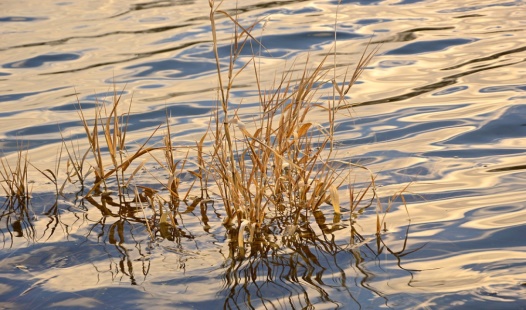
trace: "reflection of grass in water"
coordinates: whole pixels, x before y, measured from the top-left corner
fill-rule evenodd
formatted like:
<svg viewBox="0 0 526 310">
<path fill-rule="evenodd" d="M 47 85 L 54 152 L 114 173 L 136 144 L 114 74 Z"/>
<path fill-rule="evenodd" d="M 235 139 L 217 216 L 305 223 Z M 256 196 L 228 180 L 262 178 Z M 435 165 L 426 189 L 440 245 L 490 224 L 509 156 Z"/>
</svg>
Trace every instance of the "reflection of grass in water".
<svg viewBox="0 0 526 310">
<path fill-rule="evenodd" d="M 23 199 L 8 197 L 4 199 L 0 208 L 0 231 L 3 241 L 3 247 L 9 248 L 13 245 L 15 238 L 24 238 L 30 241 L 34 241 L 36 238 L 36 232 L 33 224 L 34 218 L 31 208 L 31 203 L 27 197 L 27 199 Z"/>
<path fill-rule="evenodd" d="M 32 221 L 33 217 L 30 198 L 31 192 L 28 177 L 28 169 L 29 163 L 27 151 L 23 151 L 23 146 L 19 145 L 19 150 L 17 153 L 15 164 L 11 165 L 7 159 L 0 158 L 0 185 L 5 193 L 5 197 L 1 206 L 0 221 L 0 230 L 3 237 L 5 247 L 6 239 L 10 241 L 10 245 L 13 245 L 14 238 L 18 238 L 23 237 L 29 240 L 35 240 L 35 232 Z"/>
<path fill-rule="evenodd" d="M 366 304 L 370 307 L 371 296 L 383 298 L 387 304 L 389 297 L 369 283 L 379 276 L 367 267 L 367 263 L 376 261 L 382 254 L 382 261 L 389 259 L 398 261 L 398 267 L 411 275 L 418 270 L 404 269 L 400 264 L 402 258 L 415 251 L 406 249 L 408 230 L 406 231 L 404 245 L 399 251 L 395 251 L 385 244 L 379 235 L 368 241 L 351 226 L 351 242 L 336 241 L 331 234 L 317 233 L 308 225 L 301 228 L 301 233 L 284 240 L 285 251 L 273 246 L 267 242 L 253 242 L 249 258 L 241 260 L 229 260 L 223 279 L 225 299 L 224 304 L 225 309 L 235 308 L 241 305 L 250 309 L 271 308 L 313 309 L 317 306 L 325 307 L 332 304 L 331 307 L 360 308 Z M 384 277 L 390 272 L 383 269 Z M 363 292 L 364 287 L 372 296 Z M 369 245 L 376 243 L 376 247 Z"/>
<path fill-rule="evenodd" d="M 264 236 L 274 236 L 286 239 L 301 235 L 305 225 L 322 222 L 325 216 L 332 215 L 333 223 L 324 233 L 342 229 L 342 206 L 349 205 L 351 223 L 369 206 L 376 207 L 376 235 L 380 234 L 392 201 L 400 198 L 405 205 L 403 194 L 407 187 L 393 194 L 385 211 L 376 192 L 375 177 L 366 167 L 343 161 L 338 167 L 333 164 L 337 158 L 334 140 L 337 113 L 346 105 L 345 97 L 376 51 L 364 52 L 354 71 L 338 76 L 326 64 L 329 54 L 310 70 L 309 57 L 300 71 L 297 64 L 283 71 L 269 90 L 264 88 L 255 55 L 239 66 L 242 50 L 255 45 L 264 48 L 251 32 L 259 21 L 247 27 L 242 26 L 236 18 L 210 0 L 210 20 L 219 87 L 217 109 L 212 115 L 210 128 L 194 146 L 175 148 L 167 114 L 162 146 L 150 145 L 161 125 L 138 146 L 130 146 L 127 135 L 131 104 L 121 114 L 122 98 L 115 89 L 111 104 L 99 100 L 92 119 L 88 117 L 79 104 L 79 112 L 89 149 L 83 150 L 64 141 L 54 170 L 37 170 L 54 184 L 58 196 L 62 195 L 66 184 L 79 184 L 86 200 L 106 217 L 122 217 L 146 227 L 153 241 L 157 237 L 174 241 L 183 235 L 178 219 L 181 213 L 197 207 L 206 210 L 203 206 L 211 202 L 209 181 L 213 180 L 223 208 L 219 214 L 235 248 L 235 257 L 242 258 Z M 231 107 L 231 92 L 238 80 L 250 72 L 257 83 L 260 115 L 247 121 L 238 109 Z M 27 186 L 27 157 L 20 152 L 14 170 L 2 159 L 2 186 L 8 197 L 29 197 Z M 228 18 L 234 26 L 230 58 L 224 64 L 219 56 L 215 23 L 218 15 Z M 369 176 L 369 184 L 358 191 L 350 180 L 354 169 L 363 169 Z M 309 115 L 320 112 L 326 115 L 325 125 L 309 120 Z M 66 155 L 65 174 L 60 187 L 60 166 L 63 150 Z M 155 173 L 146 163 L 153 160 L 161 169 L 161 175 Z M 331 99 L 324 102 L 317 101 L 321 91 L 329 92 Z M 342 187 L 348 187 L 346 202 L 340 196 Z M 148 174 L 148 182 L 140 184 L 142 174 Z M 85 179 L 94 176 L 94 181 L 88 184 Z M 182 204 L 189 206 L 186 211 L 180 210 Z M 208 214 L 203 214 L 203 227 L 208 226 L 204 219 Z M 151 185 L 152 178 L 160 185 Z"/>
</svg>

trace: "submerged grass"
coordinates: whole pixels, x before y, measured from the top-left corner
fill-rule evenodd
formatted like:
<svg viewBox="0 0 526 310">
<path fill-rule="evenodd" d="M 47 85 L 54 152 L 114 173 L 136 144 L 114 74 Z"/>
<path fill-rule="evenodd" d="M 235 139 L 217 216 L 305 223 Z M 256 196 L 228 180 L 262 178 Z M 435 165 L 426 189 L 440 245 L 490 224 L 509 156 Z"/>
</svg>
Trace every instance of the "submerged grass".
<svg viewBox="0 0 526 310">
<path fill-rule="evenodd" d="M 206 211 L 212 181 L 224 209 L 223 223 L 233 244 L 243 253 L 246 246 L 264 240 L 269 231 L 289 239 L 305 231 L 311 223 L 316 223 L 328 233 L 341 228 L 342 207 L 350 211 L 350 225 L 365 208 L 376 205 L 376 223 L 375 232 L 379 236 L 385 223 L 385 216 L 397 198 L 405 205 L 404 195 L 408 186 L 393 195 L 384 209 L 376 192 L 375 175 L 364 166 L 339 160 L 334 141 L 336 119 L 340 111 L 348 107 L 345 97 L 377 50 L 365 50 L 353 71 L 337 77 L 335 68 L 326 64 L 329 54 L 318 64 L 313 66 L 308 56 L 304 65 L 293 64 L 281 74 L 268 89 L 263 86 L 256 55 L 242 63 L 242 50 L 256 47 L 260 49 L 265 47 L 250 33 L 260 21 L 243 27 L 236 17 L 221 9 L 222 2 L 209 1 L 213 48 L 216 65 L 218 89 L 217 109 L 212 113 L 209 129 L 193 147 L 175 147 L 167 113 L 162 145 L 151 142 L 162 126 L 157 127 L 142 145 L 130 145 L 126 138 L 132 102 L 122 113 L 122 95 L 114 88 L 111 104 L 99 100 L 92 117 L 88 117 L 79 103 L 78 112 L 89 148 L 83 150 L 77 145 L 63 141 L 55 169 L 38 170 L 55 185 L 57 195 L 61 195 L 66 183 L 79 183 L 85 198 L 105 215 L 114 216 L 131 213 L 140 213 L 152 239 L 158 237 L 167 238 L 169 231 L 177 231 L 177 217 L 179 205 L 184 202 L 191 211 L 197 206 Z M 19 199 L 29 197 L 27 152 L 20 151 L 14 168 L 1 159 L 0 181 L 7 197 Z M 238 78 L 249 73 L 258 85 L 259 116 L 250 118 L 244 117 L 238 107 L 231 107 L 231 92 Z M 219 54 L 216 21 L 218 15 L 228 18 L 233 25 L 230 57 L 224 63 Z M 351 180 L 354 169 L 363 169 L 369 176 L 369 184 L 358 191 Z M 58 177 L 63 149 L 67 159 L 65 179 L 60 187 Z M 140 171 L 145 171 L 160 185 L 140 184 Z M 147 170 L 147 160 L 153 160 L 161 168 L 162 176 Z M 327 119 L 322 123 L 310 121 L 309 115 L 322 111 Z M 330 206 L 334 225 L 327 229 L 324 212 L 329 212 L 324 206 Z M 340 194 L 342 187 L 348 187 L 348 201 L 344 201 Z M 331 99 L 320 100 L 322 93 L 329 93 Z M 120 208 L 116 214 L 110 210 L 111 206 Z M 179 177 L 184 174 L 191 176 L 183 181 Z M 336 54 L 336 45 L 331 52 Z"/>
</svg>

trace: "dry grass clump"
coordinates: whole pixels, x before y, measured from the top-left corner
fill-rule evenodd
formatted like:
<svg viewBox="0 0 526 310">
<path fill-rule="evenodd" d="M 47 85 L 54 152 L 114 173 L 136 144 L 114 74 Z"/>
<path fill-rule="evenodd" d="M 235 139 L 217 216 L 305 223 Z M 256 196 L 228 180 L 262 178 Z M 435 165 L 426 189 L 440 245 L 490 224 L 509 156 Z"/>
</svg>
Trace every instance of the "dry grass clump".
<svg viewBox="0 0 526 310">
<path fill-rule="evenodd" d="M 340 83 L 335 77 L 329 77 L 330 70 L 324 67 L 325 59 L 312 70 L 308 70 L 309 58 L 299 76 L 293 76 L 294 67 L 285 72 L 270 90 L 263 89 L 259 82 L 260 78 L 254 56 L 237 70 L 235 65 L 240 59 L 241 52 L 248 42 L 260 44 L 249 32 L 256 24 L 244 28 L 233 16 L 220 9 L 222 2 L 209 1 L 211 10 L 210 16 L 219 87 L 219 111 L 215 116 L 216 129 L 211 132 L 215 142 L 210 169 L 213 173 L 227 214 L 224 223 L 228 226 L 235 222 L 239 228 L 238 235 L 238 245 L 243 248 L 245 228 L 249 231 L 249 243 L 264 228 L 267 216 L 282 218 L 285 228 L 284 235 L 293 235 L 300 223 L 300 218 L 309 222 L 309 215 L 319 211 L 320 206 L 325 203 L 332 204 L 334 213 L 341 214 L 338 189 L 346 179 L 352 168 L 367 168 L 346 162 L 347 169 L 336 169 L 329 163 L 337 156 L 333 146 L 333 140 L 336 113 L 345 102 L 344 98 L 375 52 L 364 53 L 350 79 L 345 75 Z M 236 110 L 231 111 L 229 104 L 230 92 L 238 76 L 245 70 L 249 70 L 251 65 L 254 70 L 254 76 L 258 86 L 260 107 L 259 117 L 250 120 L 250 127 L 244 123 Z M 235 29 L 231 45 L 231 54 L 228 64 L 222 64 L 219 57 L 215 23 L 216 14 L 224 15 L 233 22 Z M 356 196 L 351 192 L 351 201 L 354 209 L 371 189 L 375 197 L 374 177 L 371 173 L 371 185 Z M 307 117 L 314 109 L 322 109 L 326 114 L 326 126 L 311 122 Z M 332 100 L 322 103 L 317 100 L 319 90 L 328 84 L 332 87 Z M 380 216 L 378 215 L 377 234 L 381 229 Z"/>
<path fill-rule="evenodd" d="M 110 177 L 114 177 L 117 185 L 119 197 L 123 196 L 122 190 L 127 187 L 137 172 L 139 171 L 143 164 L 140 164 L 130 175 L 125 175 L 132 162 L 151 151 L 159 149 L 145 146 L 151 138 L 156 132 L 157 128 L 152 134 L 136 151 L 130 154 L 126 144 L 126 136 L 129 117 L 129 110 L 119 115 L 118 110 L 121 101 L 121 97 L 114 89 L 113 103 L 108 113 L 108 108 L 105 102 L 99 103 L 93 119 L 93 125 L 90 125 L 86 118 L 80 105 L 78 112 L 84 128 L 95 163 L 91 167 L 95 175 L 95 182 L 87 194 L 87 196 L 95 192 L 100 192 L 102 186 L 106 192 L 108 188 L 107 182 Z M 80 176 L 79 169 L 75 169 L 75 175 Z M 104 140 L 101 144 L 101 135 Z"/>
<path fill-rule="evenodd" d="M 22 203 L 29 199 L 31 191 L 28 178 L 28 165 L 29 167 L 28 153 L 21 148 L 17 151 L 17 159 L 13 167 L 6 158 L 0 158 L 0 184 L 11 204 L 15 204 L 15 201 Z"/>
<path fill-rule="evenodd" d="M 13 241 L 13 231 L 16 237 L 21 237 L 25 235 L 32 240 L 35 234 L 34 229 L 31 223 L 33 218 L 30 201 L 32 188 L 30 184 L 28 171 L 30 165 L 27 150 L 24 150 L 24 145 L 20 145 L 13 165 L 6 157 L 0 158 L 0 185 L 5 194 L 5 198 L 0 207 L 0 232 L 3 236 L 4 246 L 6 241 L 10 239 L 11 245 Z M 12 236 L 7 239 L 3 229 L 6 226 L 8 234 Z"/>
<path fill-rule="evenodd" d="M 326 66 L 327 56 L 314 67 L 308 57 L 303 67 L 295 63 L 281 74 L 268 89 L 262 86 L 255 55 L 240 65 L 242 50 L 256 44 L 260 49 L 265 47 L 250 33 L 257 23 L 244 28 L 236 18 L 220 8 L 222 3 L 209 0 L 213 47 L 217 69 L 218 93 L 218 109 L 212 113 L 210 128 L 195 145 L 175 148 L 168 115 L 161 145 L 150 142 L 162 126 L 157 127 L 142 144 L 130 146 L 126 137 L 131 105 L 122 111 L 122 97 L 115 89 L 110 105 L 105 101 L 98 102 L 92 117 L 87 117 L 79 102 L 78 112 L 87 141 L 87 150 L 64 140 L 55 169 L 38 170 L 55 184 L 57 195 L 61 195 L 66 183 L 79 183 L 86 199 L 106 216 L 137 218 L 146 226 L 151 237 L 168 238 L 169 232 L 177 233 L 177 217 L 179 204 L 184 203 L 192 210 L 198 205 L 205 211 L 208 200 L 209 181 L 214 181 L 225 212 L 223 223 L 239 249 L 243 250 L 245 245 L 263 239 L 270 230 L 286 238 L 295 236 L 299 230 L 315 222 L 327 233 L 340 228 L 342 205 L 339 188 L 348 185 L 348 211 L 355 215 L 376 202 L 377 221 L 375 233 L 380 234 L 392 201 L 403 198 L 404 189 L 394 195 L 385 210 L 377 197 L 374 175 L 365 167 L 349 162 L 338 160 L 334 140 L 337 112 L 346 106 L 345 97 L 376 51 L 365 51 L 354 70 L 337 78 L 336 67 Z M 258 87 L 260 114 L 256 117 L 248 118 L 230 104 L 231 92 L 238 77 L 251 71 Z M 8 197 L 22 198 L 29 197 L 27 174 L 28 166 L 27 153 L 19 152 L 17 164 L 12 167 L 2 159 L 1 184 Z M 234 25 L 230 58 L 224 64 L 219 56 L 216 28 L 216 15 L 227 17 Z M 360 190 L 355 190 L 349 176 L 356 169 L 363 169 L 369 174 L 369 185 Z M 58 173 L 63 148 L 67 157 L 65 182 L 59 187 Z M 332 205 L 333 225 L 329 229 L 324 223 L 323 205 Z M 147 169 L 147 160 L 153 161 L 165 171 L 160 176 Z M 148 181 L 157 180 L 159 186 L 141 183 L 139 171 L 145 171 L 149 177 Z M 326 119 L 321 123 L 311 121 L 309 115 L 324 113 Z M 183 173 L 192 177 L 190 181 L 182 182 L 180 177 Z M 322 101 L 318 99 L 328 94 L 331 99 Z M 93 175 L 92 183 L 86 180 Z"/>
</svg>

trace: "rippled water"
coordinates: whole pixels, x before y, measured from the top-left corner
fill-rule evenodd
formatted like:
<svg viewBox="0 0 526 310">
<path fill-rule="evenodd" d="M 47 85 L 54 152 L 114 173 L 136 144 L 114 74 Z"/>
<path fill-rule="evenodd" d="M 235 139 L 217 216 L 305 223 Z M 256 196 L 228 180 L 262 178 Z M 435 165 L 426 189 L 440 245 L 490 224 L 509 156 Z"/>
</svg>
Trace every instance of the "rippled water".
<svg viewBox="0 0 526 310">
<path fill-rule="evenodd" d="M 32 208 L 24 219 L 2 208 L 0 267 L 0 307 L 27 308 L 43 307 L 180 308 L 365 308 L 526 308 L 526 191 L 526 83 L 526 6 L 524 1 L 345 1 L 337 8 L 338 1 L 253 1 L 238 3 L 239 21 L 246 26 L 264 17 L 253 31 L 267 49 L 258 51 L 262 84 L 271 86 L 276 68 L 290 67 L 294 59 L 306 60 L 308 54 L 314 67 L 333 46 L 335 17 L 338 10 L 337 41 L 338 65 L 354 67 L 369 40 L 380 49 L 349 96 L 353 117 L 342 116 L 338 121 L 339 154 L 365 164 L 377 173 L 382 196 L 388 196 L 411 181 L 410 190 L 417 194 L 406 208 L 396 206 L 387 217 L 387 229 L 379 245 L 374 235 L 374 218 L 366 213 L 357 226 L 332 233 L 323 231 L 324 222 L 301 243 L 292 242 L 279 250 L 259 249 L 263 253 L 276 252 L 259 259 L 236 260 L 229 254 L 228 238 L 216 214 L 222 214 L 220 204 L 183 205 L 179 228 L 167 239 L 151 245 L 145 226 L 123 216 L 101 217 L 101 211 L 72 191 L 57 199 L 35 185 Z M 48 1 L 1 1 L 0 6 L 0 149 L 11 160 L 21 141 L 29 145 L 31 161 L 38 167 L 52 167 L 62 138 L 74 142 L 83 132 L 77 113 L 77 97 L 88 115 L 99 99 L 112 95 L 114 82 L 127 102 L 134 98 L 128 139 L 141 143 L 163 121 L 168 108 L 179 144 L 191 144 L 205 131 L 217 96 L 207 1 Z M 249 117 L 257 112 L 256 84 L 249 79 L 237 85 L 231 103 L 240 104 L 240 116 Z M 227 19 L 219 19 L 220 51 L 227 60 L 232 28 Z M 232 10 L 236 5 L 230 1 L 224 5 Z"/>
</svg>

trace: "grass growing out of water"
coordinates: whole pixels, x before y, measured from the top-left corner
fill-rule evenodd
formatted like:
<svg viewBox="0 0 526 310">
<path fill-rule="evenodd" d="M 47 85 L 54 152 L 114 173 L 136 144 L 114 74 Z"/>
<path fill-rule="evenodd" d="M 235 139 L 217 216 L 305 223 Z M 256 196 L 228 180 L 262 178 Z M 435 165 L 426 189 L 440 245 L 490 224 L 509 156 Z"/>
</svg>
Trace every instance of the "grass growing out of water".
<svg viewBox="0 0 526 310">
<path fill-rule="evenodd" d="M 403 196 L 406 188 L 393 195 L 384 211 L 376 192 L 375 177 L 367 168 L 350 162 L 338 161 L 334 141 L 336 118 L 340 110 L 346 106 L 345 97 L 376 51 L 364 52 L 354 71 L 337 78 L 336 69 L 326 65 L 328 55 L 318 65 L 312 65 L 308 57 L 305 66 L 293 65 L 282 73 L 268 90 L 262 84 L 256 56 L 251 57 L 240 66 L 242 49 L 264 46 L 250 33 L 257 23 L 243 27 L 235 17 L 220 8 L 222 3 L 210 0 L 210 20 L 218 83 L 218 109 L 212 113 L 210 128 L 195 145 L 182 150 L 175 148 L 167 114 L 163 145 L 149 145 L 162 126 L 157 127 L 142 145 L 130 147 L 126 138 L 131 107 L 121 114 L 122 98 L 115 89 L 111 105 L 100 101 L 90 119 L 79 104 L 78 112 L 89 148 L 83 151 L 64 140 L 63 147 L 67 158 L 65 183 L 77 182 L 86 187 L 84 196 L 105 215 L 113 215 L 107 204 L 142 214 L 149 233 L 153 239 L 159 234 L 164 238 L 167 225 L 176 228 L 179 203 L 185 203 L 191 208 L 208 200 L 209 182 L 214 182 L 225 212 L 223 223 L 240 251 L 248 244 L 264 239 L 272 227 L 278 227 L 278 233 L 287 238 L 295 236 L 302 229 L 314 222 L 325 226 L 321 207 L 327 204 L 332 206 L 334 229 L 338 229 L 342 211 L 342 205 L 339 188 L 347 185 L 349 198 L 345 205 L 352 215 L 372 205 L 376 206 L 376 223 L 375 232 L 379 235 L 385 222 L 385 215 L 392 207 L 391 202 L 399 198 L 405 203 Z M 246 118 L 230 104 L 231 92 L 239 76 L 252 72 L 257 85 L 260 112 L 257 117 Z M 27 153 L 20 151 L 14 168 L 2 159 L 0 175 L 3 189 L 8 197 L 29 197 Z M 220 15 L 227 18 L 234 24 L 230 57 L 223 63 L 219 54 L 215 19 Z M 140 185 L 139 172 L 145 170 L 149 160 L 157 163 L 164 172 L 162 177 L 147 170 L 150 177 L 158 181 L 161 187 Z M 355 190 L 350 177 L 354 169 L 364 169 L 370 174 L 370 184 L 361 190 Z M 58 187 L 58 165 L 54 172 L 48 169 L 40 172 L 55 184 L 58 196 L 65 186 Z M 309 115 L 320 111 L 326 114 L 323 124 L 311 121 Z M 193 178 L 184 184 L 179 176 L 185 172 Z M 320 100 L 322 91 L 332 99 Z M 93 182 L 85 182 L 90 175 L 94 177 Z M 120 198 L 117 203 L 111 197 L 116 195 Z M 196 169 L 186 169 L 188 163 Z M 100 204 L 92 197 L 100 197 Z"/>
<path fill-rule="evenodd" d="M 20 148 L 17 153 L 16 161 L 14 166 L 11 165 L 7 159 L 0 158 L 0 184 L 11 204 L 15 204 L 15 200 L 25 205 L 24 201 L 30 197 L 31 191 L 29 184 L 28 175 L 29 160 L 28 159 L 28 153 L 21 148 Z"/>
<path fill-rule="evenodd" d="M 1 203 L 0 210 L 0 227 L 5 226 L 11 236 L 11 245 L 13 241 L 13 230 L 18 238 L 25 234 L 31 236 L 35 235 L 32 225 L 25 225 L 32 221 L 33 214 L 31 207 L 31 197 L 32 189 L 29 179 L 29 170 L 30 164 L 27 151 L 22 144 L 19 144 L 15 162 L 12 164 L 5 158 L 0 158 L 0 186 L 5 194 L 5 200 Z M 0 234 L 5 243 L 6 238 L 3 229 L 0 229 Z"/>
<path fill-rule="evenodd" d="M 336 215 L 341 214 L 338 189 L 346 181 L 351 168 L 367 168 L 346 162 L 347 169 L 335 169 L 330 163 L 336 156 L 333 146 L 336 113 L 345 102 L 344 98 L 374 53 L 364 54 L 348 82 L 345 75 L 340 82 L 329 76 L 330 70 L 325 68 L 326 57 L 313 69 L 309 69 L 309 61 L 298 76 L 292 75 L 294 67 L 282 74 L 270 90 L 262 89 L 255 57 L 236 69 L 242 51 L 248 43 L 262 44 L 250 34 L 255 24 L 245 28 L 232 16 L 220 9 L 222 2 L 209 1 L 211 10 L 210 17 L 219 88 L 219 111 L 215 117 L 215 129 L 212 133 L 215 142 L 211 166 L 227 215 L 223 223 L 229 226 L 235 221 L 239 227 L 238 243 L 241 248 L 244 243 L 243 232 L 248 227 L 249 243 L 262 230 L 268 217 L 280 217 L 285 227 L 284 235 L 293 235 L 300 224 L 304 224 L 325 203 L 331 204 Z M 243 70 L 253 70 L 258 85 L 260 109 L 259 117 L 251 119 L 249 127 L 240 119 L 236 110 L 230 111 L 230 91 Z M 228 64 L 222 64 L 219 56 L 215 22 L 218 13 L 228 18 L 234 23 L 235 30 L 232 38 L 230 58 Z M 328 125 L 324 127 L 308 120 L 308 116 L 316 107 L 326 111 Z M 333 98 L 324 104 L 317 102 L 317 91 L 328 84 L 333 87 Z M 357 206 L 369 190 L 375 191 L 374 178 L 371 173 L 371 185 L 356 197 L 350 192 L 352 202 Z M 380 213 L 377 215 L 377 234 L 381 229 Z"/>
</svg>

